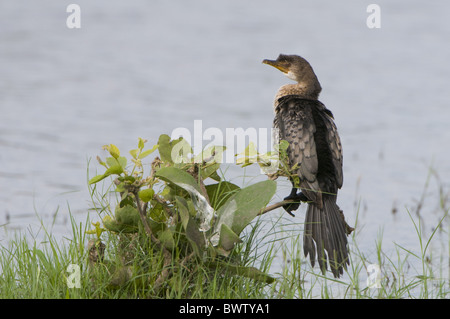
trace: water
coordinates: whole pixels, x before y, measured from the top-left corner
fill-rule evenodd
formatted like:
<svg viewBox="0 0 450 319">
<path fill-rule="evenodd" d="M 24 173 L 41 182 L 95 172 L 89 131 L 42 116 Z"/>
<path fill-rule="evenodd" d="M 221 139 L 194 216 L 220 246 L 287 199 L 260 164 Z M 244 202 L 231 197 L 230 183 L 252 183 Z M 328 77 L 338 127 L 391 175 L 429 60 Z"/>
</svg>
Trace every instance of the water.
<svg viewBox="0 0 450 319">
<path fill-rule="evenodd" d="M 260 63 L 265 58 L 276 58 L 279 53 L 300 54 L 310 61 L 323 87 L 320 99 L 333 111 L 344 147 L 344 185 L 338 201 L 352 226 L 358 217 L 359 226 L 358 243 L 362 249 L 372 250 L 378 233 L 383 229 L 383 242 L 389 250 L 394 242 L 416 250 L 418 239 L 407 213 L 408 208 L 414 216 L 416 201 L 420 198 L 431 167 L 438 173 L 444 193 L 448 195 L 450 168 L 448 163 L 450 134 L 450 94 L 447 86 L 450 75 L 449 52 L 450 23 L 447 18 L 450 4 L 446 1 L 394 3 L 378 0 L 381 10 L 381 29 L 369 29 L 366 25 L 366 4 L 356 1 L 221 1 L 151 1 L 138 0 L 131 2 L 77 1 L 81 8 L 81 29 L 68 29 L 66 25 L 66 4 L 48 0 L 32 1 L 17 0 L 0 2 L 0 226 L 0 242 L 4 243 L 13 231 L 39 227 L 39 218 L 53 225 L 53 233 L 64 235 L 69 231 L 68 210 L 78 219 L 84 220 L 91 202 L 87 189 L 87 173 L 93 176 L 98 166 L 93 160 L 88 171 L 88 160 L 102 154 L 101 145 L 114 143 L 123 151 L 135 148 L 138 137 L 146 138 L 152 146 L 161 133 L 169 134 L 177 127 L 193 128 L 194 120 L 202 120 L 203 128 L 270 128 L 273 116 L 272 101 L 278 87 L 290 81 L 274 69 Z M 421 214 L 428 235 L 442 214 L 438 204 L 438 182 L 432 177 Z M 281 182 L 278 198 L 286 196 L 288 184 Z M 240 171 L 232 166 L 229 171 L 241 184 Z M 304 210 L 299 210 L 295 222 L 302 222 Z M 249 174 L 257 174 L 258 170 L 249 169 Z"/>
</svg>

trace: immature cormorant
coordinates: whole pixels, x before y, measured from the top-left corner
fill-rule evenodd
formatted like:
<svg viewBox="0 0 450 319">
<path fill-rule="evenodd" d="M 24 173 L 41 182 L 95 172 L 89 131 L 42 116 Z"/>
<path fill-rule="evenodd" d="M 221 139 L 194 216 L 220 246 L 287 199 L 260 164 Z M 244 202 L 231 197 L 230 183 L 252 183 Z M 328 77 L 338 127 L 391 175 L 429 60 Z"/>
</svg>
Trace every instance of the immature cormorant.
<svg viewBox="0 0 450 319">
<path fill-rule="evenodd" d="M 290 167 L 294 167 L 293 174 L 298 175 L 299 184 L 295 185 L 295 180 L 291 179 L 293 186 L 291 193 L 286 199 L 293 199 L 297 202 L 283 207 L 290 214 L 298 208 L 301 201 L 308 202 L 304 228 L 303 248 L 305 256 L 309 256 L 313 267 L 316 259 L 323 273 L 327 268 L 327 258 L 330 264 L 332 273 L 336 278 L 340 276 L 349 263 L 348 259 L 347 236 L 352 230 L 346 223 L 342 212 L 336 203 L 338 189 L 342 187 L 343 181 L 342 165 L 343 161 L 341 142 L 331 112 L 317 99 L 322 88 L 310 64 L 302 57 L 295 55 L 286 55 L 280 54 L 277 60 L 264 60 L 263 63 L 270 65 L 280 70 L 288 77 L 298 83 L 284 85 L 279 90 L 275 98 L 274 107 L 275 114 L 274 127 L 279 140 L 285 140 L 290 143 L 287 152 Z M 301 192 L 297 193 L 297 188 L 301 188 Z"/>
</svg>

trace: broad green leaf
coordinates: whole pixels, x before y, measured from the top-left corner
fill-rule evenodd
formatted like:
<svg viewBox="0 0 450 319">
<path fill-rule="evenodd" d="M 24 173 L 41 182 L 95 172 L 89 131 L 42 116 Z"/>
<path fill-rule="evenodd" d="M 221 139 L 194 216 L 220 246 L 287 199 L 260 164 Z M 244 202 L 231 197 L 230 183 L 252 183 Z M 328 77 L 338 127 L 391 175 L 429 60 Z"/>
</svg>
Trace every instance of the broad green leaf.
<svg viewBox="0 0 450 319">
<path fill-rule="evenodd" d="M 156 171 L 155 176 L 167 182 L 169 182 L 183 188 L 187 185 L 199 192 L 200 192 L 200 188 L 196 180 L 190 174 L 185 171 L 178 168 L 172 167 L 164 167 Z"/>
<path fill-rule="evenodd" d="M 186 231 L 186 236 L 194 250 L 198 256 L 202 257 L 202 251 L 204 250 L 205 246 L 205 241 L 204 234 L 199 230 L 199 226 L 195 220 L 196 219 L 190 218 L 187 224 Z"/>
<path fill-rule="evenodd" d="M 127 162 L 127 161 L 126 157 L 121 156 L 117 158 L 111 157 L 106 158 L 106 164 L 110 167 L 117 165 L 121 166 L 124 170 L 125 169 Z"/>
<path fill-rule="evenodd" d="M 209 179 L 210 178 L 218 182 L 222 181 L 221 180 L 221 178 L 218 174 L 216 170 L 214 173 L 213 171 L 213 173 L 209 175 Z"/>
<path fill-rule="evenodd" d="M 190 216 L 186 201 L 183 197 L 177 196 L 176 197 L 176 202 L 178 211 L 181 221 L 182 225 L 185 230 L 187 230 L 187 226 L 189 221 Z"/>
<path fill-rule="evenodd" d="M 144 202 L 149 202 L 153 197 L 154 193 L 155 193 L 153 189 L 149 188 L 148 189 L 144 189 L 140 191 L 139 191 L 138 195 L 140 199 Z"/>
<path fill-rule="evenodd" d="M 123 174 L 123 169 L 121 165 L 117 164 L 108 168 L 104 173 L 105 177 L 109 176 L 113 174 L 120 175 L 122 172 Z"/>
<path fill-rule="evenodd" d="M 222 224 L 220 233 L 219 246 L 219 247 L 224 249 L 226 251 L 231 251 L 236 243 L 238 243 L 242 242 L 242 241 L 239 236 L 230 229 L 226 224 Z"/>
<path fill-rule="evenodd" d="M 202 179 L 204 180 L 209 177 L 213 178 L 214 180 L 217 174 L 216 173 L 217 169 L 219 169 L 221 164 L 219 163 L 212 163 L 214 164 L 209 164 L 203 167 L 200 172 L 201 174 Z"/>
<path fill-rule="evenodd" d="M 201 191 L 199 186 L 193 177 L 188 173 L 180 169 L 173 167 L 164 167 L 156 172 L 155 176 L 161 179 L 169 182 L 178 186 L 182 188 L 188 192 L 191 198 L 197 212 L 196 216 L 200 221 L 200 231 L 206 231 L 210 229 L 210 223 L 214 215 L 214 209 L 210 205 L 204 195 Z"/>
<path fill-rule="evenodd" d="M 213 262 L 211 264 L 210 262 L 210 267 L 215 268 L 217 267 L 224 268 L 231 273 L 235 275 L 246 277 L 255 280 L 267 283 L 269 284 L 274 282 L 275 280 L 274 278 L 267 274 L 261 271 L 254 267 L 237 266 L 237 265 L 228 264 Z"/>
<path fill-rule="evenodd" d="M 117 160 L 120 166 L 124 169 L 125 169 L 127 164 L 127 160 L 126 157 L 121 156 L 117 158 Z"/>
<path fill-rule="evenodd" d="M 269 180 L 259 182 L 242 189 L 237 192 L 217 211 L 218 219 L 215 228 L 216 232 L 221 229 L 222 224 L 226 224 L 234 232 L 239 235 L 244 228 L 254 219 L 269 202 L 275 193 L 276 189 L 276 182 Z"/>
<path fill-rule="evenodd" d="M 159 138 L 158 143 L 158 148 L 161 160 L 168 163 L 173 163 L 171 156 L 172 145 L 171 145 L 169 136 L 165 134 L 161 134 Z"/>
<path fill-rule="evenodd" d="M 207 185 L 205 187 L 212 207 L 217 211 L 236 191 L 240 189 L 238 186 L 230 182 L 225 181 L 221 181 L 221 182 L 213 184 Z"/>
</svg>

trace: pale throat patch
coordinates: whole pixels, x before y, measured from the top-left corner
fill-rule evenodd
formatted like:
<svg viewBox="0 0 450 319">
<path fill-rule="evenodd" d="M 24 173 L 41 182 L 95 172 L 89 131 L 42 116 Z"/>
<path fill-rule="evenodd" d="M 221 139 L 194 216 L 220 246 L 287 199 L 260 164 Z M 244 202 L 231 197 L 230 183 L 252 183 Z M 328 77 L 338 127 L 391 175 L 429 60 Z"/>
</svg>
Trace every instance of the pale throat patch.
<svg viewBox="0 0 450 319">
<path fill-rule="evenodd" d="M 289 70 L 287 73 L 283 73 L 290 79 L 296 81 L 295 74 L 293 72 Z"/>
</svg>

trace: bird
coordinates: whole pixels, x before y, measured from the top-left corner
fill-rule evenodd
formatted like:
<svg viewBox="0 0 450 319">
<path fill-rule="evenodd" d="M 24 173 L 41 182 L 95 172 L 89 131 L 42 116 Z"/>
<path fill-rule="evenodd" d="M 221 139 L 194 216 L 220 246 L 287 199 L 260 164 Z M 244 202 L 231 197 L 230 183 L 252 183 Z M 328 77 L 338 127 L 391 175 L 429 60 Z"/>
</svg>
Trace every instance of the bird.
<svg viewBox="0 0 450 319">
<path fill-rule="evenodd" d="M 335 278 L 340 278 L 349 263 L 349 254 L 347 236 L 354 230 L 346 222 L 342 211 L 337 204 L 337 198 L 338 190 L 343 186 L 343 155 L 341 142 L 332 112 L 318 99 L 322 89 L 317 77 L 309 62 L 301 56 L 280 54 L 276 60 L 263 59 L 263 63 L 275 67 L 296 83 L 292 83 L 281 86 L 275 95 L 274 108 L 275 117 L 273 123 L 275 144 L 286 140 L 289 144 L 286 151 L 288 164 L 292 174 L 290 178 L 292 185 L 291 194 L 283 199 L 292 202 L 282 207 L 290 214 L 298 209 L 301 202 L 306 202 L 308 206 L 306 212 L 303 239 L 303 249 L 305 257 L 309 257 L 312 267 L 314 267 L 316 259 L 323 274 L 327 271 L 329 262 L 331 271 Z"/>
</svg>

